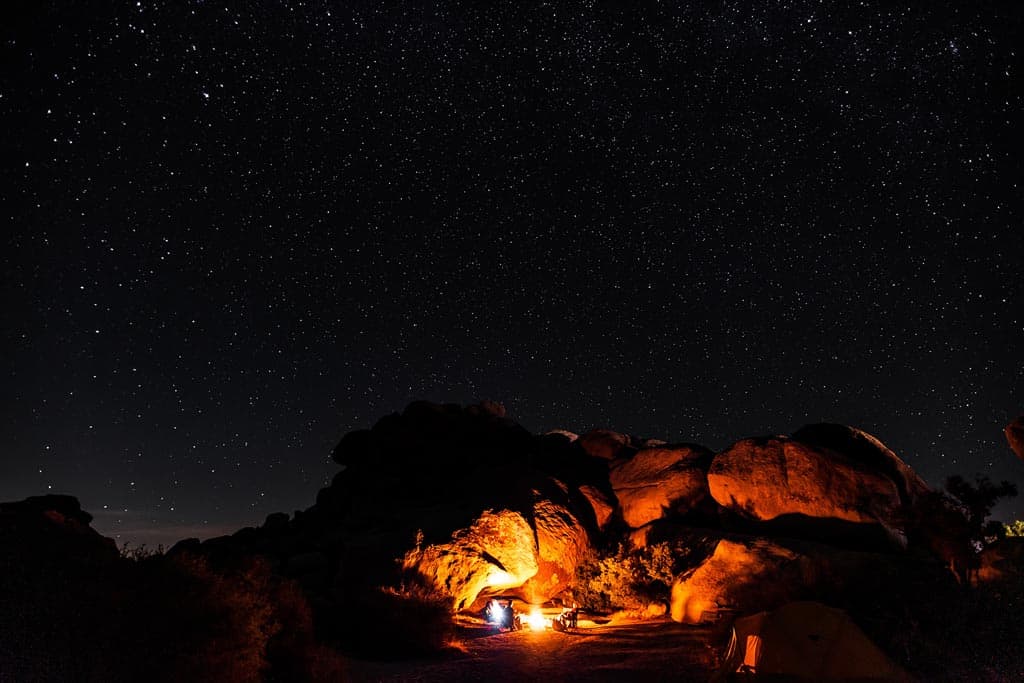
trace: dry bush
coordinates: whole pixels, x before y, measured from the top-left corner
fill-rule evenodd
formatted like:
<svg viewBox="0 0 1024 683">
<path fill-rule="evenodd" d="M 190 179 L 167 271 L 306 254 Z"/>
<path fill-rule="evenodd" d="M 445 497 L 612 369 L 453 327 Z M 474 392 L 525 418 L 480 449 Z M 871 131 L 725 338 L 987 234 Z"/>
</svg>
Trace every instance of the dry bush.
<svg viewBox="0 0 1024 683">
<path fill-rule="evenodd" d="M 269 573 L 261 563 L 255 562 L 236 572 L 224 573 L 213 571 L 203 558 L 181 555 L 172 558 L 151 557 L 137 563 L 132 590 L 123 596 L 119 627 L 123 629 L 120 640 L 125 646 L 124 668 L 129 678 L 152 680 L 203 680 L 260 681 L 267 666 L 266 653 L 268 641 L 280 629 L 269 596 Z"/>
<path fill-rule="evenodd" d="M 338 652 L 318 642 L 315 635 L 311 609 L 301 589 L 295 582 L 288 580 L 275 580 L 271 586 L 271 599 L 274 606 L 275 620 L 282 626 L 267 643 L 267 658 L 269 665 L 267 681 L 331 681 L 344 680 L 343 660 Z"/>
<path fill-rule="evenodd" d="M 370 658 L 393 659 L 433 654 L 445 650 L 454 638 L 455 627 L 451 606 L 451 597 L 419 586 L 404 586 L 400 588 L 386 587 L 350 592 L 339 615 L 335 619 L 334 629 L 342 643 L 357 656 Z"/>
<path fill-rule="evenodd" d="M 614 553 L 592 556 L 581 564 L 577 572 L 577 583 L 575 593 L 577 600 L 583 607 L 593 610 L 623 609 L 639 612 L 652 602 L 662 602 L 667 604 L 674 575 L 674 550 L 669 543 L 659 543 L 640 549 L 630 550 L 621 544 Z"/>
</svg>

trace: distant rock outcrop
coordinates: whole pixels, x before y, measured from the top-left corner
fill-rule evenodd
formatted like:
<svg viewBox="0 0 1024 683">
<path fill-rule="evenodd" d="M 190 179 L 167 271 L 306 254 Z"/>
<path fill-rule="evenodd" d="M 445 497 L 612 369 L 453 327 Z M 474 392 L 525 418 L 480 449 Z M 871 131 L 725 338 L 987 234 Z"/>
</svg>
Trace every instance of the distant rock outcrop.
<svg viewBox="0 0 1024 683">
<path fill-rule="evenodd" d="M 641 527 L 670 513 L 684 513 L 698 508 L 710 497 L 706 474 L 713 452 L 700 446 L 686 444 L 674 446 L 662 446 L 642 449 L 629 459 L 614 462 L 609 474 L 612 487 L 620 505 L 623 518 L 627 525 L 635 529 Z"/>
<path fill-rule="evenodd" d="M 84 511 L 76 498 L 65 495 L 44 495 L 31 497 L 17 502 L 0 503 L 0 551 L 15 553 L 21 557 L 21 564 L 50 561 L 72 563 L 85 562 L 95 565 L 116 562 L 120 556 L 114 540 L 102 536 L 91 527 L 92 516 Z"/>
<path fill-rule="evenodd" d="M 95 680 L 104 640 L 115 643 L 108 621 L 116 614 L 115 583 L 120 576 L 121 559 L 114 541 L 101 536 L 88 525 L 92 517 L 82 510 L 77 499 L 70 496 L 47 495 L 28 498 L 22 501 L 0 503 L 0 679 L 14 681 L 91 680 L 85 676 L 90 672 Z"/>
<path fill-rule="evenodd" d="M 1004 432 L 1009 446 L 1018 457 L 1024 460 L 1024 415 L 1022 415 L 1006 425 Z"/>
</svg>

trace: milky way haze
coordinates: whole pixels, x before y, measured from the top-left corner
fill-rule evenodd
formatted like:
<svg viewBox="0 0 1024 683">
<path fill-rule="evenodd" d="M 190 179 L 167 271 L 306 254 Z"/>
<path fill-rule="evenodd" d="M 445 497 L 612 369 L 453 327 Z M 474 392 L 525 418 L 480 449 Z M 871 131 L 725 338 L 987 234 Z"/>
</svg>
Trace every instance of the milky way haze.
<svg viewBox="0 0 1024 683">
<path fill-rule="evenodd" d="M 78 494 L 102 531 L 136 542 L 212 534 L 259 522 L 269 512 L 307 507 L 337 469 L 328 454 L 339 436 L 419 398 L 460 403 L 492 397 L 531 430 L 606 428 L 722 448 L 743 436 L 790 431 L 823 419 L 856 425 L 880 437 L 935 486 L 952 473 L 1024 482 L 1024 468 L 1002 439 L 1001 427 L 1024 408 L 1024 235 L 1021 194 L 1022 3 L 868 3 L 699 3 L 644 9 L 621 3 L 514 3 L 484 10 L 477 3 L 279 2 L 143 2 L 133 3 L 5 2 L 1 81 L 4 310 L 0 501 L 51 491 Z M 1000 507 L 1002 518 L 1024 518 L 1024 499 Z"/>
</svg>

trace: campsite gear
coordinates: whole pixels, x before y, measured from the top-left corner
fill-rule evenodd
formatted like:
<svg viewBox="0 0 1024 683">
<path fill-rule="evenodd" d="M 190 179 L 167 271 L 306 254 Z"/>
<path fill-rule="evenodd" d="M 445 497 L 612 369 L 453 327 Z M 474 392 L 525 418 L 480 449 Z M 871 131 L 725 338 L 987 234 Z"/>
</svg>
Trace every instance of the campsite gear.
<svg viewBox="0 0 1024 683">
<path fill-rule="evenodd" d="M 494 628 L 499 631 L 506 628 L 510 631 L 521 630 L 521 620 L 518 614 L 516 615 L 510 599 L 503 604 L 497 600 L 490 600 L 484 610 L 484 619 Z"/>
<path fill-rule="evenodd" d="M 575 630 L 578 625 L 578 608 L 564 610 L 558 617 L 552 620 L 552 629 L 559 632 L 565 632 Z"/>
<path fill-rule="evenodd" d="M 554 631 L 561 632 L 566 632 L 568 629 L 567 621 L 563 612 L 557 617 L 552 620 L 551 624 Z"/>
<path fill-rule="evenodd" d="M 886 656 L 843 611 L 815 602 L 804 601 L 789 603 L 771 612 L 763 612 L 736 620 L 718 680 L 744 680 L 743 674 L 754 674 L 754 678 L 784 675 L 789 679 L 815 681 L 857 680 L 886 681 L 905 683 L 915 680 Z"/>
</svg>

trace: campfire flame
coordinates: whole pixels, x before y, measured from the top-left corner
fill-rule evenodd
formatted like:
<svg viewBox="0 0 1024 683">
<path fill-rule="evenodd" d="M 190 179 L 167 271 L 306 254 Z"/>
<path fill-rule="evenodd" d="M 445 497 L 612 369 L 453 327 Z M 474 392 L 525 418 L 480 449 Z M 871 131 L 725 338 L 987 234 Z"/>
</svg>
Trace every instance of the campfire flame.
<svg viewBox="0 0 1024 683">
<path fill-rule="evenodd" d="M 533 608 L 530 614 L 525 619 L 525 621 L 532 631 L 543 631 L 548 625 L 548 620 L 545 619 L 538 608 Z"/>
</svg>

